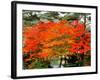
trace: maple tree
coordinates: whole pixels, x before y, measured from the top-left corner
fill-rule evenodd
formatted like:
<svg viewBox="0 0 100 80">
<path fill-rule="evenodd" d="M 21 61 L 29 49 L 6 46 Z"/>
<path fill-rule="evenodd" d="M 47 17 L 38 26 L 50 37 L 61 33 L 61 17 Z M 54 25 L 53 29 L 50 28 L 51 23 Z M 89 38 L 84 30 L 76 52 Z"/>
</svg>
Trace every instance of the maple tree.
<svg viewBox="0 0 100 80">
<path fill-rule="evenodd" d="M 24 43 L 23 49 L 23 53 L 25 54 L 29 54 L 28 60 L 27 58 L 23 61 L 27 61 L 26 62 L 31 60 L 32 59 L 46 59 L 44 60 L 50 59 L 56 56 L 69 55 L 70 52 L 74 54 L 74 53 L 85 54 L 86 54 L 86 52 L 90 51 L 90 32 L 86 30 L 84 24 L 83 24 L 79 22 L 73 24 L 73 22 L 71 22 L 71 23 L 66 20 L 62 20 L 58 22 L 50 22 L 46 23 L 40 22 L 37 24 L 29 27 L 25 27 L 23 33 L 23 45 Z"/>
</svg>

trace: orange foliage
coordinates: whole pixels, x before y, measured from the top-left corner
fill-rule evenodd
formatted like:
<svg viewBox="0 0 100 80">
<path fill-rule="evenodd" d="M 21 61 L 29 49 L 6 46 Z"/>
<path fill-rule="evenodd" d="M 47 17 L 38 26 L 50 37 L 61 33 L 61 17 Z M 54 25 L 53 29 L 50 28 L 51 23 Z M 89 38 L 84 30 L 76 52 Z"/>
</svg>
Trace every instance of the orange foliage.
<svg viewBox="0 0 100 80">
<path fill-rule="evenodd" d="M 85 53 L 90 50 L 90 32 L 88 32 L 85 28 L 84 24 L 79 23 L 78 21 L 70 23 L 69 22 L 65 20 L 62 20 L 58 22 L 51 22 L 45 23 L 41 22 L 36 25 L 29 27 L 24 27 L 23 32 L 23 45 L 24 43 L 23 49 L 23 53 L 27 54 L 28 53 L 30 52 L 35 53 L 30 55 L 31 57 L 31 58 L 35 56 L 37 56 L 39 58 L 44 58 L 48 57 L 52 55 L 53 56 L 54 51 L 52 49 L 53 46 L 58 46 L 65 45 L 66 49 L 73 53 Z M 65 44 L 72 47 L 66 48 L 68 47 Z M 34 52 L 37 51 L 39 52 Z M 64 36 L 66 37 L 63 37 Z"/>
<path fill-rule="evenodd" d="M 47 58 L 48 57 L 48 53 L 44 53 L 40 52 L 41 53 L 38 53 L 39 58 Z"/>
</svg>

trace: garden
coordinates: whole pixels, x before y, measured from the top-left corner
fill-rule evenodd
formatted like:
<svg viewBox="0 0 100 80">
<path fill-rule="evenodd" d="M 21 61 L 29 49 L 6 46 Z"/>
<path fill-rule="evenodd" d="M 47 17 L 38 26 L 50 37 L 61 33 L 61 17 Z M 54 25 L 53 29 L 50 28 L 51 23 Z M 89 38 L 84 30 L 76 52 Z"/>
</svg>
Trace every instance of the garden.
<svg viewBox="0 0 100 80">
<path fill-rule="evenodd" d="M 89 13 L 83 13 L 65 12 L 47 11 L 38 11 L 28 10 L 24 10 L 22 11 L 23 19 L 22 17 L 23 25 L 23 30 L 22 34 L 23 39 L 22 42 L 23 52 L 22 50 L 23 58 L 23 69 L 36 69 L 53 68 L 78 67 L 87 66 L 91 66 L 91 14 Z"/>
</svg>

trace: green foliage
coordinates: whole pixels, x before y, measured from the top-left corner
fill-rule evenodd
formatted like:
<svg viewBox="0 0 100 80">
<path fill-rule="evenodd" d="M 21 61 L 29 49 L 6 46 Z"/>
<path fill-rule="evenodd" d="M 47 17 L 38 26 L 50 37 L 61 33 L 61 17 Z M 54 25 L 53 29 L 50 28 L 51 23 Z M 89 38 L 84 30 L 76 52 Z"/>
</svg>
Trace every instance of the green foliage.
<svg viewBox="0 0 100 80">
<path fill-rule="evenodd" d="M 33 69 L 34 68 L 48 68 L 49 63 L 50 62 L 46 61 L 37 60 L 31 64 L 31 68 Z"/>
<path fill-rule="evenodd" d="M 23 10 L 23 26 L 29 26 L 37 24 L 39 21 L 45 22 L 48 21 L 52 21 L 56 22 L 54 21 L 65 20 L 71 21 L 75 20 L 80 19 L 80 16 L 85 16 L 90 22 L 91 19 L 89 15 L 91 15 L 89 13 L 85 14 L 87 13 L 83 14 L 85 13 L 78 13 L 64 12 L 60 12 L 46 11 L 35 11 L 27 10 Z"/>
</svg>

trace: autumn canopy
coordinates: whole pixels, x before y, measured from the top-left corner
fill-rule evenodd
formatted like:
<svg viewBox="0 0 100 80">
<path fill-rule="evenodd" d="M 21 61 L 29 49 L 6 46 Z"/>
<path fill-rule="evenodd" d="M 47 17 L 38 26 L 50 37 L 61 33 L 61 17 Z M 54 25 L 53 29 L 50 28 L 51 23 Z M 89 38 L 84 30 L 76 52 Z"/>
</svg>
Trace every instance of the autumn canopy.
<svg viewBox="0 0 100 80">
<path fill-rule="evenodd" d="M 45 22 L 40 22 L 37 24 L 32 26 L 24 27 L 23 30 L 23 54 L 28 54 L 29 56 L 29 58 L 24 60 L 26 61 L 32 59 L 38 58 L 41 59 L 51 59 L 52 57 L 63 56 L 63 55 L 66 56 L 72 54 L 78 53 L 79 54 L 86 54 L 89 50 L 90 52 L 90 32 L 85 29 L 85 25 L 82 23 L 81 23 L 76 20 L 75 20 L 71 22 L 70 22 L 66 20 L 61 20 L 57 22 L 49 22 L 51 21 L 44 23 Z"/>
</svg>

